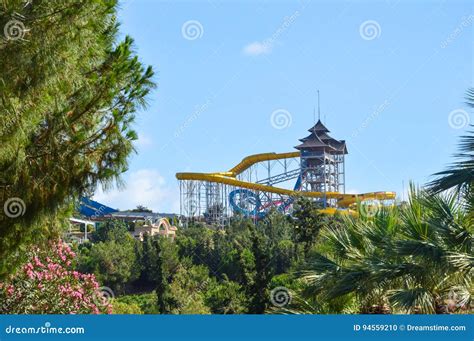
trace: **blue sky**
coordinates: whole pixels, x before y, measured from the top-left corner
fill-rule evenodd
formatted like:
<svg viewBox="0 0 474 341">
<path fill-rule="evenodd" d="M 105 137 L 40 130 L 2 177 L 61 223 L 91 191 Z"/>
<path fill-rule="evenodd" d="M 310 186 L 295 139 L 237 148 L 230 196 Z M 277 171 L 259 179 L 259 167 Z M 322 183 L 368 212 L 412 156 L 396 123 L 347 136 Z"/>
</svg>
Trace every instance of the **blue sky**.
<svg viewBox="0 0 474 341">
<path fill-rule="evenodd" d="M 313 108 L 317 102 L 316 91 L 320 89 L 322 117 L 335 138 L 347 140 L 350 155 L 346 158 L 347 190 L 353 192 L 392 190 L 401 194 L 410 180 L 423 185 L 432 173 L 443 169 L 456 151 L 457 138 L 466 131 L 468 122 L 474 123 L 472 112 L 464 103 L 465 90 L 474 84 L 474 4 L 468 1 L 216 1 L 154 1 L 136 0 L 123 3 L 120 12 L 121 32 L 134 37 L 137 52 L 142 62 L 154 66 L 158 88 L 149 96 L 149 107 L 137 115 L 136 129 L 140 137 L 137 145 L 138 153 L 130 159 L 130 169 L 123 177 L 127 187 L 106 193 L 98 192 L 95 199 L 123 210 L 143 203 L 158 212 L 179 212 L 179 192 L 175 173 L 182 171 L 210 172 L 227 170 L 247 155 L 264 152 L 290 152 L 313 122 Z M 271 118 L 276 109 L 286 120 L 272 122 Z"/>
</svg>

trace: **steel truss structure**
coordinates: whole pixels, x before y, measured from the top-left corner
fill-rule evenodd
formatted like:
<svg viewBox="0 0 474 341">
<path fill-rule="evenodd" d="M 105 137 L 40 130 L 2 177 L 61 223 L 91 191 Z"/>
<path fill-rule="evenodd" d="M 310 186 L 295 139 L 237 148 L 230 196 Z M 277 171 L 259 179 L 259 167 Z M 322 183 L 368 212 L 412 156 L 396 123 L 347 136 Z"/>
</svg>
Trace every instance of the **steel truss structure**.
<svg viewBox="0 0 474 341">
<path fill-rule="evenodd" d="M 181 180 L 179 184 L 180 188 L 180 215 L 185 218 L 185 223 L 198 221 L 217 226 L 225 226 L 233 215 L 239 213 L 250 217 L 256 221 L 272 209 L 279 209 L 288 213 L 291 209 L 291 197 L 287 195 L 262 191 L 253 191 L 236 186 L 216 182 L 201 180 Z M 298 178 L 301 173 L 300 160 L 297 156 L 287 159 L 267 160 L 255 163 L 244 171 L 236 176 L 239 181 L 270 186 L 287 183 Z"/>
<path fill-rule="evenodd" d="M 237 214 L 249 217 L 256 221 L 266 216 L 270 210 L 274 209 L 286 214 L 291 214 L 294 199 L 299 196 L 308 197 L 319 203 L 323 213 L 332 214 L 337 212 L 353 214 L 354 205 L 360 201 L 372 202 L 394 200 L 396 194 L 392 192 L 377 192 L 361 194 L 345 194 L 345 155 L 348 154 L 345 141 L 335 139 L 328 135 L 329 131 L 319 120 L 309 131 L 310 135 L 300 140 L 301 144 L 295 147 L 298 151 L 283 153 L 267 153 L 248 156 L 227 172 L 209 173 L 177 173 L 176 177 L 180 182 L 180 212 L 186 226 L 191 221 L 222 227 L 228 224 L 231 217 Z"/>
<path fill-rule="evenodd" d="M 345 159 L 344 155 L 331 155 L 330 153 L 324 152 L 304 152 L 301 157 L 303 167 L 301 168 L 302 178 L 302 191 L 327 193 L 328 192 L 337 192 L 345 194 Z M 325 207 L 337 207 L 337 200 L 333 199 L 329 199 L 323 195 L 320 199 L 316 199 Z"/>
</svg>

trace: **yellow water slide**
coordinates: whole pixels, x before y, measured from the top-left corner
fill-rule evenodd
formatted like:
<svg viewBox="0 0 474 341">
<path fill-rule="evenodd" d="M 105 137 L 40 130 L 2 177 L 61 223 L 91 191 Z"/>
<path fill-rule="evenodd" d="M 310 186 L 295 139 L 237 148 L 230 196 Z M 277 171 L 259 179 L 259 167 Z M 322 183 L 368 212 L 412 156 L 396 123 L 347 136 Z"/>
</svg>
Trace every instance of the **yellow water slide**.
<svg viewBox="0 0 474 341">
<path fill-rule="evenodd" d="M 315 198 L 325 197 L 329 199 L 337 199 L 338 207 L 347 208 L 359 201 L 374 200 L 393 200 L 396 196 L 396 192 L 375 192 L 360 194 L 344 194 L 337 192 L 328 192 L 324 193 L 320 192 L 296 191 L 288 189 L 243 181 L 235 178 L 240 174 L 255 164 L 259 162 L 292 158 L 296 157 L 300 157 L 300 152 L 290 152 L 286 153 L 265 153 L 252 155 L 244 158 L 242 161 L 227 172 L 209 173 L 177 173 L 175 177 L 179 180 L 193 180 L 213 182 L 244 188 L 257 191 L 273 193 L 291 196 L 301 196 Z M 336 209 L 325 209 L 330 211 L 326 213 L 334 213 Z"/>
</svg>

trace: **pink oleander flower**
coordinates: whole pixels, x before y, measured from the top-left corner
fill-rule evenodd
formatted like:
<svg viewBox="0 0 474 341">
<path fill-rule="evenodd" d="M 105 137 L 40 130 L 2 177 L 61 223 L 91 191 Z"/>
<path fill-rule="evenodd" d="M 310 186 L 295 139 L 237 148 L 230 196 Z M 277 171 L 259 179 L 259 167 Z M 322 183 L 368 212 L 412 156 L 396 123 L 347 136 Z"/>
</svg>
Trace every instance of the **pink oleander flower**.
<svg viewBox="0 0 474 341">
<path fill-rule="evenodd" d="M 27 278 L 33 279 L 35 276 L 34 272 L 32 270 L 28 269 L 26 272 L 26 275 L 29 277 Z"/>
<path fill-rule="evenodd" d="M 111 313 L 111 305 L 106 302 L 99 306 L 93 304 L 100 295 L 99 284 L 94 275 L 80 273 L 72 268 L 74 259 L 76 255 L 69 246 L 60 241 L 54 241 L 47 247 L 43 248 L 33 247 L 29 253 L 29 261 L 22 266 L 22 270 L 4 282 L 0 282 L 0 301 L 8 301 L 11 307 L 10 313 L 35 313 L 42 314 L 46 313 L 57 314 L 92 314 Z"/>
<path fill-rule="evenodd" d="M 37 256 L 34 256 L 33 260 L 35 265 L 36 266 L 40 267 L 44 267 L 44 266 L 40 260 Z"/>
<path fill-rule="evenodd" d="M 14 292 L 14 287 L 11 285 L 8 286 L 6 291 L 8 296 L 12 296 Z"/>
</svg>

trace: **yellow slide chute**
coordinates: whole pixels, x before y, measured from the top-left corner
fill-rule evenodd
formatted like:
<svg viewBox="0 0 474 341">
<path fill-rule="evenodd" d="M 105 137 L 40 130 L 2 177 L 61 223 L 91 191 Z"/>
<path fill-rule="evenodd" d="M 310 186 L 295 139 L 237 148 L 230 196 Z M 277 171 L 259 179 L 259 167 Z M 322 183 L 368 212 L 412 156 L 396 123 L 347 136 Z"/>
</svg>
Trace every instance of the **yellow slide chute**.
<svg viewBox="0 0 474 341">
<path fill-rule="evenodd" d="M 320 192 L 301 191 L 297 191 L 261 184 L 244 181 L 235 178 L 240 174 L 255 164 L 259 162 L 300 157 L 300 152 L 289 152 L 287 153 L 267 153 L 257 154 L 246 157 L 238 164 L 232 168 L 228 172 L 208 173 L 177 173 L 175 177 L 179 180 L 193 180 L 213 182 L 264 192 L 274 193 L 282 195 L 295 196 L 301 196 L 315 198 L 320 198 L 325 197 L 329 199 L 337 199 L 338 207 L 347 208 L 359 201 L 374 200 L 393 200 L 396 196 L 396 192 L 375 192 L 360 194 L 345 194 L 337 192 L 328 192 L 324 193 Z M 322 211 L 329 211 L 325 213 L 333 214 L 337 210 L 333 208 L 329 208 Z"/>
<path fill-rule="evenodd" d="M 228 173 L 232 174 L 234 177 L 241 173 L 250 167 L 254 164 L 259 162 L 266 161 L 284 159 L 298 157 L 300 157 L 300 152 L 290 152 L 286 153 L 264 153 L 251 155 L 245 158 L 238 164 L 231 169 Z"/>
</svg>

